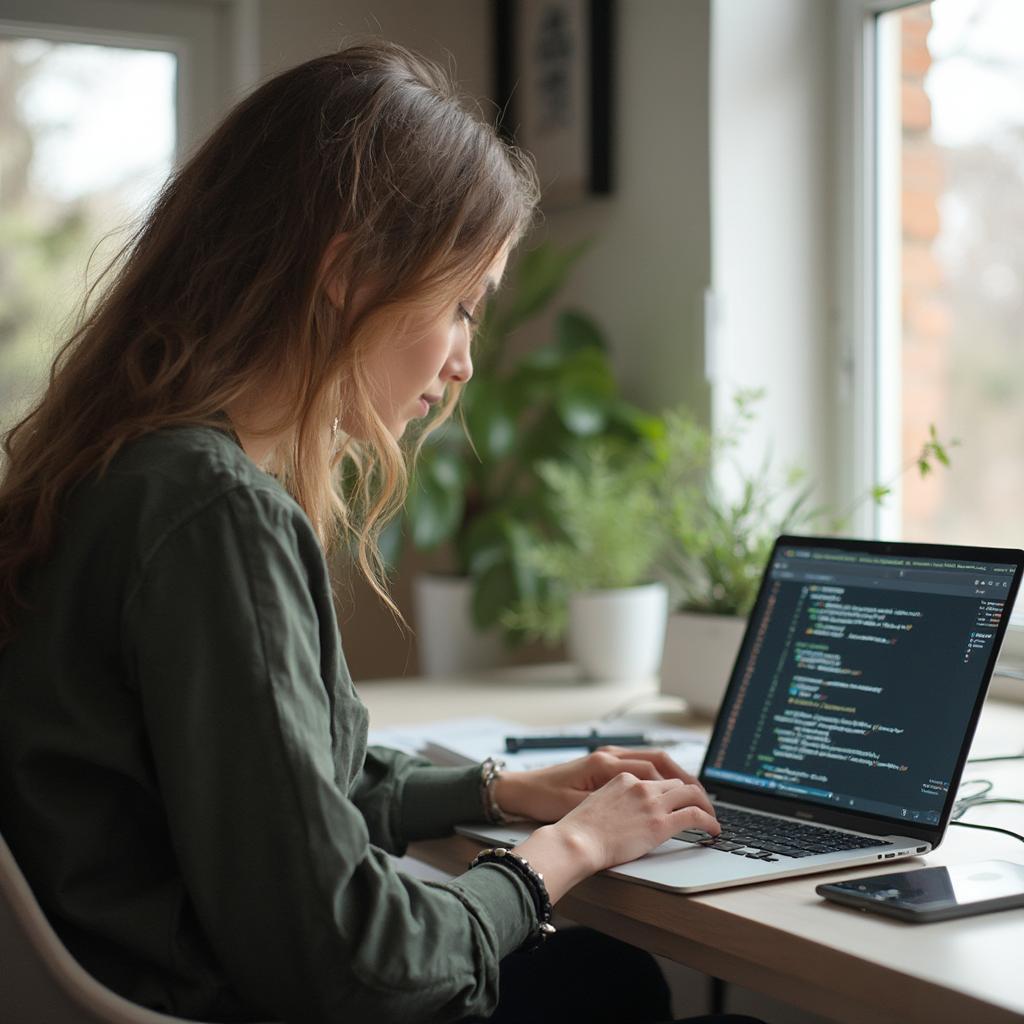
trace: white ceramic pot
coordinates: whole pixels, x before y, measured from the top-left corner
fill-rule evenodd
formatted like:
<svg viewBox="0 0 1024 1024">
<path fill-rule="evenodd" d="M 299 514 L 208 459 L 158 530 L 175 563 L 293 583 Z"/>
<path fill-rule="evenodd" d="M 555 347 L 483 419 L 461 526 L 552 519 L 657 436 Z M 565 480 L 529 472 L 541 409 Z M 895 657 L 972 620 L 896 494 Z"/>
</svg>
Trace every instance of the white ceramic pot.
<svg viewBox="0 0 1024 1024">
<path fill-rule="evenodd" d="M 420 574 L 413 582 L 413 610 L 419 655 L 419 674 L 429 677 L 457 677 L 478 670 L 497 667 L 508 659 L 499 630 L 479 631 L 472 622 L 471 607 L 472 583 L 467 577 L 436 574 Z"/>
<path fill-rule="evenodd" d="M 669 615 L 661 674 L 661 692 L 682 697 L 693 711 L 710 716 L 717 712 L 729 680 L 746 627 L 746 619 L 742 617 L 685 612 Z"/>
<path fill-rule="evenodd" d="M 570 597 L 567 648 L 570 659 L 578 665 L 589 679 L 629 682 L 647 679 L 657 675 L 663 652 L 668 604 L 667 588 L 661 582 L 634 587 L 575 593 Z"/>
</svg>

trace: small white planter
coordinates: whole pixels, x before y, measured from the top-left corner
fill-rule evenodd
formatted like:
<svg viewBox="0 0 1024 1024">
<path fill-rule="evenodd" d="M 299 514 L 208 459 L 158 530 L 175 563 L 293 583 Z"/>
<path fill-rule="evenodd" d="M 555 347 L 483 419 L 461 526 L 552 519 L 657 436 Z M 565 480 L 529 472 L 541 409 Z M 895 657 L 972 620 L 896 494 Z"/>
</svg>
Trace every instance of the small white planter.
<svg viewBox="0 0 1024 1024">
<path fill-rule="evenodd" d="M 657 676 L 663 652 L 668 605 L 667 587 L 660 583 L 634 587 L 575 593 L 570 597 L 567 648 L 570 659 L 578 665 L 589 679 L 633 682 Z"/>
<path fill-rule="evenodd" d="M 500 633 L 496 629 L 480 632 L 472 622 L 471 606 L 472 586 L 469 578 L 453 575 L 421 574 L 413 581 L 414 621 L 418 645 L 420 674 L 429 677 L 450 677 L 464 675 L 477 670 L 493 668 L 505 663 L 507 655 Z"/>
<path fill-rule="evenodd" d="M 661 692 L 682 697 L 693 711 L 710 716 L 717 712 L 729 680 L 746 627 L 746 619 L 742 617 L 684 612 L 669 615 L 661 677 Z"/>
</svg>

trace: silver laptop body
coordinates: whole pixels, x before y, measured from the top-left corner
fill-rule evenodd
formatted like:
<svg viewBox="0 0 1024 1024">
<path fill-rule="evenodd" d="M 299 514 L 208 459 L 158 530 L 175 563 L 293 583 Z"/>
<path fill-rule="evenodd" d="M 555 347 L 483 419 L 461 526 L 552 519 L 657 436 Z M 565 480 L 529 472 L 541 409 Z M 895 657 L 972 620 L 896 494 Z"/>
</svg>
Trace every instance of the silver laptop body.
<svg viewBox="0 0 1024 1024">
<path fill-rule="evenodd" d="M 663 889 L 688 893 L 927 854 L 944 835 L 983 701 L 1024 568 L 1024 551 L 784 536 L 775 542 L 699 775 L 715 806 L 724 834 L 714 840 L 701 833 L 682 833 L 638 860 L 611 869 L 609 873 Z M 513 846 L 528 837 L 533 826 L 468 824 L 457 831 L 494 845 Z"/>
</svg>

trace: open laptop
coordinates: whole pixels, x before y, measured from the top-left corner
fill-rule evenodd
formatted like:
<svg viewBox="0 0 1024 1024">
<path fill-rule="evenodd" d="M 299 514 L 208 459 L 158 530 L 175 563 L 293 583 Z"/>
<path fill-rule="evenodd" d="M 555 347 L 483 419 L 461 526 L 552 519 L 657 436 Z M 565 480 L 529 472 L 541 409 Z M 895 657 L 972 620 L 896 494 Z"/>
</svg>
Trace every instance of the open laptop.
<svg viewBox="0 0 1024 1024">
<path fill-rule="evenodd" d="M 713 840 L 702 832 L 682 832 L 641 859 L 613 868 L 609 873 L 663 889 L 694 892 L 907 857 L 933 850 L 943 838 L 980 711 L 1021 579 L 1024 553 L 1020 550 L 782 536 L 774 544 L 698 777 L 715 805 L 723 834 Z M 529 825 L 473 825 L 457 830 L 493 844 L 513 846 L 529 835 Z"/>
</svg>

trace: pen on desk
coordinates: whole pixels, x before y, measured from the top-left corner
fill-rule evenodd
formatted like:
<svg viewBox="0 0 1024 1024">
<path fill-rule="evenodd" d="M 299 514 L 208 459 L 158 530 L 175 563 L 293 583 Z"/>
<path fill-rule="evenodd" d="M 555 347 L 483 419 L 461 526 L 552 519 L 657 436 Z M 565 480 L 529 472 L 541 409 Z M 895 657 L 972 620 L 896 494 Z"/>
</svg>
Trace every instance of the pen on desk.
<svg viewBox="0 0 1024 1024">
<path fill-rule="evenodd" d="M 654 745 L 658 742 L 644 733 L 626 734 L 600 734 L 595 729 L 588 734 L 574 735 L 525 736 L 521 737 L 509 736 L 505 738 L 506 752 L 515 753 L 522 750 L 580 748 L 594 750 L 602 746 L 612 745 L 619 746 L 647 746 Z"/>
</svg>

